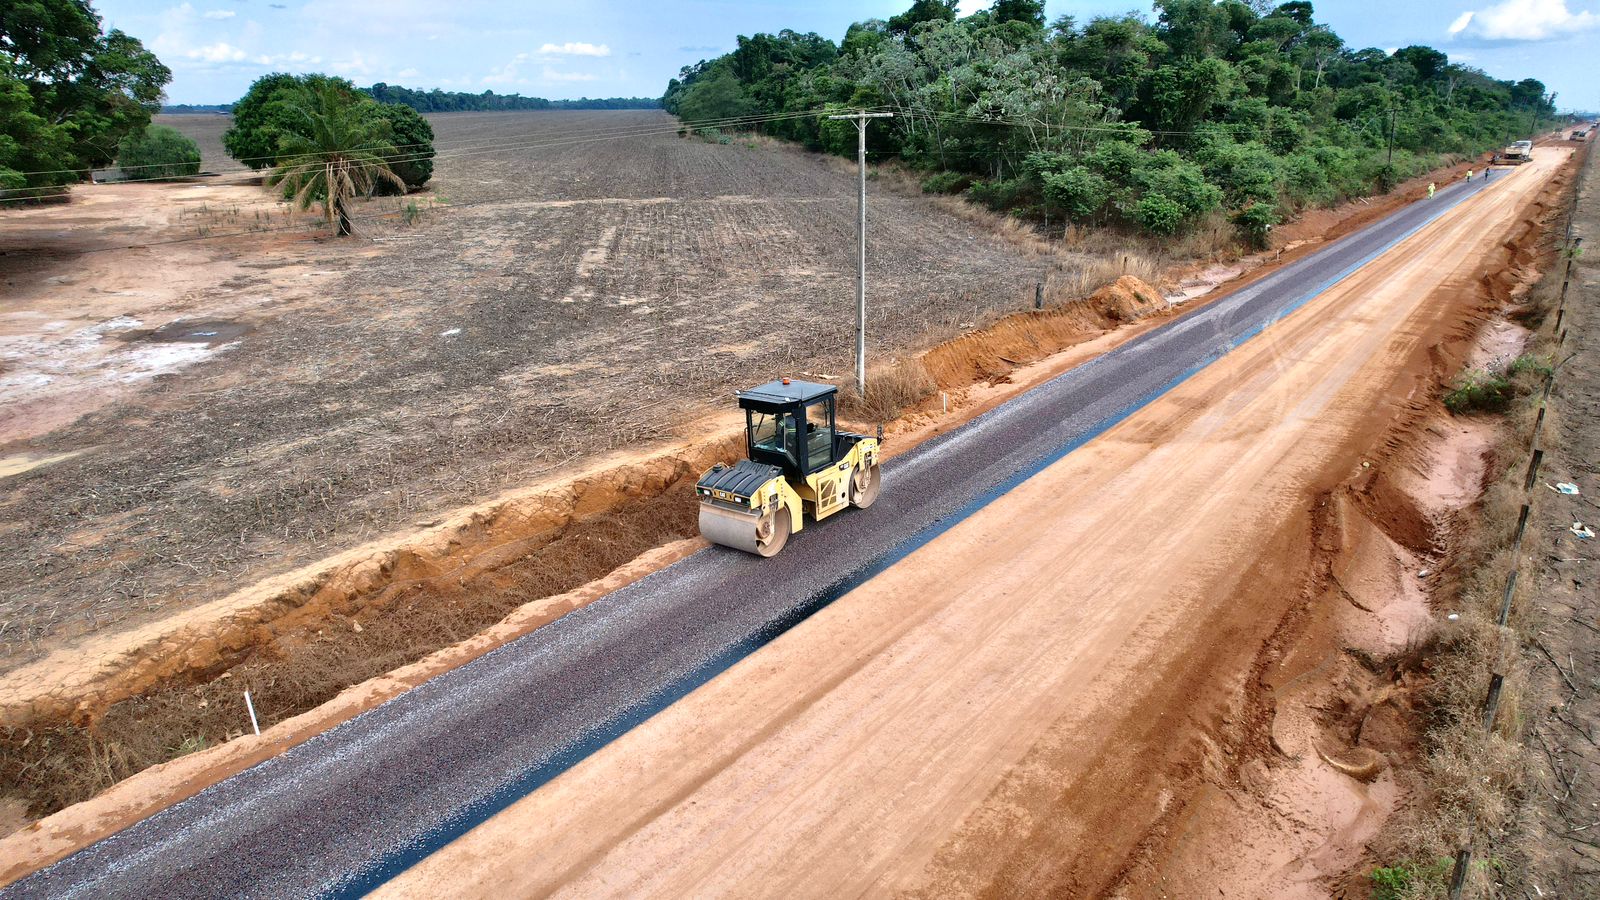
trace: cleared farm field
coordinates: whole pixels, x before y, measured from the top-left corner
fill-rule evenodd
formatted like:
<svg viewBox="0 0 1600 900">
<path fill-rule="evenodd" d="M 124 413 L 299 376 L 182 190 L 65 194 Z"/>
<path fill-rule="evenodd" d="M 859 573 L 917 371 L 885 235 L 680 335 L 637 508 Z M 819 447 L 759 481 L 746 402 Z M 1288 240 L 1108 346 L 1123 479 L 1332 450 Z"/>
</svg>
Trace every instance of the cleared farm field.
<svg viewBox="0 0 1600 900">
<path fill-rule="evenodd" d="M 51 460 L 0 480 L 0 661 L 8 669 L 80 634 L 163 616 L 605 452 L 670 437 L 742 386 L 782 374 L 841 375 L 849 370 L 853 303 L 855 191 L 853 166 L 755 138 L 722 144 L 678 136 L 663 112 L 558 112 L 435 115 L 440 157 L 418 223 L 405 225 L 394 199 L 372 201 L 359 214 L 365 239 L 340 242 L 247 230 L 286 215 L 218 153 L 225 116 L 164 117 L 202 142 L 206 168 L 225 174 L 202 185 L 107 185 L 80 189 L 71 203 L 0 220 L 0 246 L 11 264 L 0 335 L 12 343 L 1 375 L 29 384 L 33 406 L 52 406 L 60 426 L 40 431 L 38 414 L 0 408 L 0 456 Z M 1036 279 L 1072 280 L 1077 263 L 1071 254 L 1040 255 L 992 230 L 948 214 L 929 198 L 873 188 L 870 343 L 877 354 L 919 346 L 932 337 L 1031 302 Z M 61 335 L 92 335 L 98 365 L 121 365 L 134 350 L 199 347 L 187 364 L 120 380 L 71 417 L 49 392 L 71 376 L 32 371 Z M 651 524 L 650 544 L 693 530 L 688 521 Z"/>
</svg>

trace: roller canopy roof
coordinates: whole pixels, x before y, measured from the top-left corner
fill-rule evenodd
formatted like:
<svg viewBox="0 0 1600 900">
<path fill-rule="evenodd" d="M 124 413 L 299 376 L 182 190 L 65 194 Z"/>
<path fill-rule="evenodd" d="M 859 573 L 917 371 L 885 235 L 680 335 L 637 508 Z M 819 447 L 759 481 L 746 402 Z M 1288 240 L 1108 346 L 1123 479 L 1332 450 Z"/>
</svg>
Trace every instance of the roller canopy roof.
<svg viewBox="0 0 1600 900">
<path fill-rule="evenodd" d="M 837 392 L 837 386 L 792 380 L 786 385 L 780 379 L 737 393 L 741 406 L 753 404 L 766 405 L 784 405 L 792 403 L 803 403 Z"/>
</svg>

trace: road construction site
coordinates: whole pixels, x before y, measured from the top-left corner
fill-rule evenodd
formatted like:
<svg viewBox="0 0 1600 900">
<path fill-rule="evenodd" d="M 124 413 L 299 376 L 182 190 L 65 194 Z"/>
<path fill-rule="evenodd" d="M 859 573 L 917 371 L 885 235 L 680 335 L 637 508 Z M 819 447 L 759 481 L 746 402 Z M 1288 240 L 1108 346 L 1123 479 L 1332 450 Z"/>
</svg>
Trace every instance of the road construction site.
<svg viewBox="0 0 1600 900">
<path fill-rule="evenodd" d="M 13 884 L 5 896 L 282 896 L 379 890 L 396 895 L 834 895 L 839 893 L 1153 895 L 1163 832 L 1199 785 L 1271 752 L 1271 685 L 1304 673 L 1282 671 L 1309 615 L 1304 588 L 1323 536 L 1319 511 L 1333 487 L 1385 463 L 1385 442 L 1461 359 L 1486 314 L 1482 286 L 1527 259 L 1513 259 L 1570 154 L 1544 148 L 1530 164 L 1446 189 L 1056 375 L 1024 393 L 888 461 L 878 503 L 808 527 L 772 560 L 710 547 L 640 579 Z M 1395 610 L 1397 639 L 1428 621 L 1426 602 Z M 1406 530 L 1406 510 L 1375 511 L 1394 535 Z M 1349 794 L 1384 788 L 1351 780 Z"/>
</svg>

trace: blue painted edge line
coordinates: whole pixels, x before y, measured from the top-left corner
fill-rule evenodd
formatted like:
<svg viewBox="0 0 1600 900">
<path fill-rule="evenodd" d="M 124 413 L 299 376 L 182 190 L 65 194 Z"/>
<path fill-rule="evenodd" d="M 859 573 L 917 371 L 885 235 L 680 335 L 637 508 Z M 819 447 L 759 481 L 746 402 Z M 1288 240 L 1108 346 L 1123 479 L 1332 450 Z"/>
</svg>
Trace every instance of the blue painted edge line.
<svg viewBox="0 0 1600 900">
<path fill-rule="evenodd" d="M 969 517 L 1118 424 L 1316 298 L 1344 279 L 1437 220 L 1473 193 L 1441 206 L 1437 212 L 1336 274 L 1299 299 L 1215 350 L 1164 384 L 1107 417 L 1085 433 L 1023 467 L 955 511 L 935 521 L 853 573 L 809 597 L 795 608 L 608 720 L 591 728 L 572 744 L 535 765 L 496 790 L 472 802 L 401 850 L 380 855 L 374 864 L 352 873 L 329 888 L 323 896 L 334 898 L 362 897 L 548 782 L 731 667 L 849 592 L 915 552 Z"/>
</svg>

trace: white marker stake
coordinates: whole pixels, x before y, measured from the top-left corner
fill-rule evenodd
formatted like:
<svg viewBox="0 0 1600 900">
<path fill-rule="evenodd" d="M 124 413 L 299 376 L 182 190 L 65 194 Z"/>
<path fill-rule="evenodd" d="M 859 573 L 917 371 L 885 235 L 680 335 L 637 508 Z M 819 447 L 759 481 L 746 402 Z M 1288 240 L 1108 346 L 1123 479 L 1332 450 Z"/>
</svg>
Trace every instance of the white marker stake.
<svg viewBox="0 0 1600 900">
<path fill-rule="evenodd" d="M 244 696 L 254 733 L 259 737 L 260 731 L 258 722 L 249 691 L 245 690 Z"/>
</svg>

